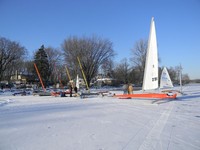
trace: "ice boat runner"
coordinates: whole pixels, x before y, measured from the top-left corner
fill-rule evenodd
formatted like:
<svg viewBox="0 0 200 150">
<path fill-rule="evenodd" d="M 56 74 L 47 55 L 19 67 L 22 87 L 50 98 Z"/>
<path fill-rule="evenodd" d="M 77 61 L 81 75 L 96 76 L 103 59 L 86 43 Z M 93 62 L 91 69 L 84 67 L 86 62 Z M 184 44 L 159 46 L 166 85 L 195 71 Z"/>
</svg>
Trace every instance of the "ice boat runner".
<svg viewBox="0 0 200 150">
<path fill-rule="evenodd" d="M 148 90 L 153 90 L 158 89 L 158 52 L 157 47 L 156 32 L 155 27 L 154 18 L 152 17 L 150 29 L 150 33 L 149 35 L 147 53 L 146 58 L 144 75 L 143 80 L 143 88 L 142 86 L 143 93 L 137 94 L 127 94 L 115 95 L 115 97 L 122 98 L 136 98 L 159 99 L 172 99 L 176 98 L 176 94 L 172 93 L 168 94 L 169 93 L 153 93 L 149 92 L 147 93 Z"/>
</svg>

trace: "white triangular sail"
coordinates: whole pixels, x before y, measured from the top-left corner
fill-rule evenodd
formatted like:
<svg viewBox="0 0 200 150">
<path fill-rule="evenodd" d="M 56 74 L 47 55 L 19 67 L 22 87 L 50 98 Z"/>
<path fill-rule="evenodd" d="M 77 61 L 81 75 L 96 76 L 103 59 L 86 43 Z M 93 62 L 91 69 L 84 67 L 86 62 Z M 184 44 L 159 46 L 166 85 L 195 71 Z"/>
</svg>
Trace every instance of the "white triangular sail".
<svg viewBox="0 0 200 150">
<path fill-rule="evenodd" d="M 173 85 L 170 77 L 166 67 L 164 67 L 164 68 L 161 75 L 160 82 L 160 88 L 169 88 L 173 87 Z"/>
<path fill-rule="evenodd" d="M 77 73 L 76 83 L 76 87 L 79 89 L 80 88 L 79 85 L 79 77 Z"/>
<path fill-rule="evenodd" d="M 143 82 L 143 90 L 149 90 L 158 88 L 158 56 L 157 47 L 156 32 L 155 27 L 154 18 L 152 18 L 151 23 L 150 32 L 148 41 L 148 45 L 146 57 L 145 68 Z"/>
</svg>

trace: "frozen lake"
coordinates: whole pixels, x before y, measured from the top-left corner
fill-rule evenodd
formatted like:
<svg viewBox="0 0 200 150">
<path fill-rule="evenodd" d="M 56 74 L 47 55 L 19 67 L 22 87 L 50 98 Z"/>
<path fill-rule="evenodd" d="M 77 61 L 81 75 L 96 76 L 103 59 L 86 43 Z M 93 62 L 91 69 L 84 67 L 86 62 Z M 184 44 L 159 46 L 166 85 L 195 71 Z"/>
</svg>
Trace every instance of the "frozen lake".
<svg viewBox="0 0 200 150">
<path fill-rule="evenodd" d="M 0 96 L 0 150 L 86 150 L 154 150 L 200 150 L 200 85 L 188 85 L 183 88 L 184 95 L 179 95 L 176 100 L 140 100 L 132 99 L 122 100 L 111 97 L 102 97 L 79 99 L 81 98 L 59 97 L 20 96 Z"/>
</svg>

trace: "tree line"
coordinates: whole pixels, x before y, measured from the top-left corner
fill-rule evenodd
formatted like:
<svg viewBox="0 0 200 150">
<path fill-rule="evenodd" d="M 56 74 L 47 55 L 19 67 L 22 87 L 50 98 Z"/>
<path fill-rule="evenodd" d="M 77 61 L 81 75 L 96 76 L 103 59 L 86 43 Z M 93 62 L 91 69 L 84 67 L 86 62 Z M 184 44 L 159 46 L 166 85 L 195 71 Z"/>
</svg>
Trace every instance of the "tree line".
<svg viewBox="0 0 200 150">
<path fill-rule="evenodd" d="M 126 58 L 122 60 L 118 63 L 114 62 L 115 52 L 113 48 L 113 44 L 110 40 L 106 39 L 96 36 L 86 37 L 81 37 L 73 36 L 64 40 L 62 44 L 60 49 L 51 47 L 46 47 L 43 45 L 34 52 L 34 58 L 30 60 L 27 59 L 28 53 L 27 49 L 16 42 L 0 36 L 0 81 L 6 80 L 10 82 L 10 77 L 17 72 L 21 74 L 30 75 L 27 82 L 32 83 L 39 83 L 36 71 L 33 64 L 35 63 L 39 71 L 45 86 L 51 85 L 59 82 L 64 85 L 68 84 L 69 78 L 66 73 L 66 68 L 69 70 L 71 78 L 74 79 L 77 74 L 82 75 L 82 74 L 78 60 L 79 59 L 86 78 L 87 83 L 90 85 L 98 74 L 102 73 L 102 76 L 109 77 L 114 79 L 112 85 L 118 85 L 126 83 L 132 83 L 138 85 L 142 84 L 146 56 L 147 46 L 147 40 L 142 39 L 136 42 L 134 46 L 131 50 L 132 54 L 130 60 Z M 178 84 L 180 73 L 180 69 L 179 65 L 174 67 L 169 67 L 168 71 L 173 82 Z M 183 78 L 183 82 L 187 83 L 190 80 L 188 75 L 184 73 Z M 159 73 L 161 73 L 161 68 L 159 68 Z"/>
</svg>

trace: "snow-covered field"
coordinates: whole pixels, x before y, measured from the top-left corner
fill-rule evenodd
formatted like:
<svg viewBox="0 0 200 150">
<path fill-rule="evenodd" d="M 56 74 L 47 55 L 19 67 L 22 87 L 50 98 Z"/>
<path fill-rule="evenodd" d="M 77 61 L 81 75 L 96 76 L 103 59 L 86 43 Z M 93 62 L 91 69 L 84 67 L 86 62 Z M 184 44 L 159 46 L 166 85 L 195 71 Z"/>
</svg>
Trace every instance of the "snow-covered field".
<svg viewBox="0 0 200 150">
<path fill-rule="evenodd" d="M 172 101 L 166 100 L 140 100 L 132 99 L 122 100 L 111 97 L 97 97 L 81 99 L 80 98 L 60 97 L 19 96 L 0 96 L 0 150 L 136 150 L 148 150 L 152 149 L 157 150 L 200 150 L 200 85 L 188 85 L 183 88 L 184 95 L 180 95 L 177 99 Z"/>
</svg>

